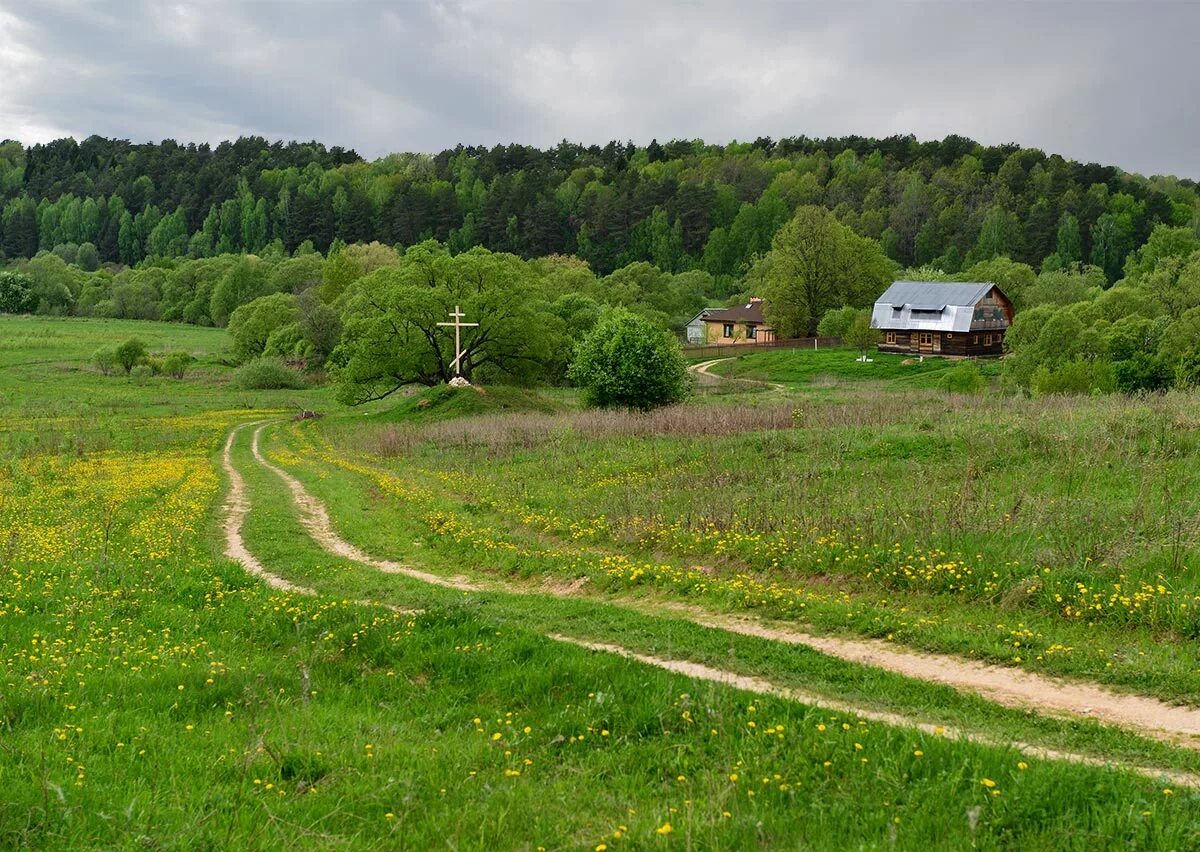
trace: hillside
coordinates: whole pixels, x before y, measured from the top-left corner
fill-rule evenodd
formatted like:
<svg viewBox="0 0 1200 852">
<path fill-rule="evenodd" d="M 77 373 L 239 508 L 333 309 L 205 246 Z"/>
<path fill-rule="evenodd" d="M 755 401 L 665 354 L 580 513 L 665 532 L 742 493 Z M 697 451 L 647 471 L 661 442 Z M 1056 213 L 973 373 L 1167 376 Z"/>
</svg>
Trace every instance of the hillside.
<svg viewBox="0 0 1200 852">
<path fill-rule="evenodd" d="M 434 155 L 401 152 L 368 163 L 354 152 L 314 143 L 273 143 L 253 136 L 218 145 L 138 144 L 92 136 L 80 143 L 68 138 L 26 149 L 14 141 L 0 144 L 0 250 L 9 260 L 62 246 L 65 254 L 86 243 L 83 263 L 135 263 L 149 257 L 261 252 L 274 242 L 290 254 L 307 241 L 324 254 L 333 241 L 411 245 L 430 237 L 446 243 L 456 252 L 477 245 L 530 258 L 556 254 L 578 255 L 601 275 L 640 260 L 670 272 L 700 269 L 725 282 L 726 292 L 800 205 L 821 204 L 861 235 L 880 241 L 888 255 L 902 266 L 932 264 L 949 273 L 1001 254 L 1035 266 L 1056 253 L 1062 265 L 1080 261 L 1102 267 L 1110 282 L 1119 277 L 1127 254 L 1143 245 L 1155 224 L 1191 225 L 1199 205 L 1195 182 L 1168 177 L 1143 178 L 1110 165 L 1085 164 L 1017 145 L 985 146 L 958 135 L 923 143 L 912 136 L 766 139 L 717 146 L 697 140 L 583 146 L 565 141 L 547 150 L 519 145 L 453 148 Z"/>
</svg>

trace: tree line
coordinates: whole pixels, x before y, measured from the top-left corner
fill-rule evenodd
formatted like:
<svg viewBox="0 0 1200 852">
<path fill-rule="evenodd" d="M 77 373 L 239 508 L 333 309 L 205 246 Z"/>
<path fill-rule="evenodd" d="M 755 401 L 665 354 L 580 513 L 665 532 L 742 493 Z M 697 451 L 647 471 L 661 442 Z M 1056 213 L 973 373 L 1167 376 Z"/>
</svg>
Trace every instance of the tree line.
<svg viewBox="0 0 1200 852">
<path fill-rule="evenodd" d="M 961 136 L 921 143 L 914 136 L 769 139 L 715 146 L 696 140 L 583 146 L 565 141 L 547 150 L 527 146 L 457 147 L 434 155 L 402 153 L 367 162 L 352 151 L 310 143 L 271 143 L 253 136 L 218 145 L 138 144 L 92 136 L 80 143 L 68 138 L 26 148 L 12 141 L 0 144 L 0 251 L 9 260 L 51 251 L 82 267 L 270 251 L 292 254 L 306 244 L 324 255 L 336 244 L 374 243 L 405 247 L 433 238 L 459 253 L 477 245 L 526 258 L 576 255 L 602 276 L 635 262 L 648 262 L 667 272 L 704 271 L 729 295 L 800 207 L 821 206 L 857 235 L 878 241 L 887 257 L 901 266 L 931 266 L 951 275 L 1001 255 L 1037 268 L 1088 264 L 1101 268 L 1110 284 L 1122 276 L 1125 258 L 1145 243 L 1156 224 L 1193 228 L 1199 203 L 1194 181 L 1167 177 L 1144 177 L 1015 145 L 985 146 Z"/>
</svg>

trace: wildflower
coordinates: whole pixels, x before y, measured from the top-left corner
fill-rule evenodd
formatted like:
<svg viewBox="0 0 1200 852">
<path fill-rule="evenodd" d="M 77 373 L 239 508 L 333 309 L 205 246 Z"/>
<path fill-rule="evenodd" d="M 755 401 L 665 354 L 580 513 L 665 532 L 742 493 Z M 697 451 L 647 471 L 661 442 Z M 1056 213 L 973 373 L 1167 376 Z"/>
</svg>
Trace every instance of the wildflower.
<svg viewBox="0 0 1200 852">
<path fill-rule="evenodd" d="M 1022 771 L 1026 770 L 1028 768 L 1028 764 L 1022 761 L 1017 764 L 1018 769 Z"/>
<path fill-rule="evenodd" d="M 669 835 L 673 830 L 671 823 L 668 821 L 663 824 L 663 825 L 656 829 L 656 833 L 660 835 Z"/>
<path fill-rule="evenodd" d="M 990 789 L 996 787 L 996 783 L 994 780 L 987 778 L 983 778 L 980 783 L 985 787 Z"/>
</svg>

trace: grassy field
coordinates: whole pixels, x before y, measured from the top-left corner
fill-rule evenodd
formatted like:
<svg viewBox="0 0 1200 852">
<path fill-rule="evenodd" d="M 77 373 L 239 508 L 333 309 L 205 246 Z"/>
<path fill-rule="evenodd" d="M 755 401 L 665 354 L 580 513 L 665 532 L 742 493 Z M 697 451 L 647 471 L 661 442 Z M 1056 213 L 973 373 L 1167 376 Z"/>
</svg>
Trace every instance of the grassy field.
<svg viewBox="0 0 1200 852">
<path fill-rule="evenodd" d="M 729 394 L 646 416 L 581 412 L 572 396 L 424 394 L 362 412 L 338 410 L 326 388 L 254 393 L 230 390 L 223 332 L 165 324 L 0 318 L 0 785 L 0 846 L 35 848 L 454 848 L 458 849 L 1135 847 L 1188 848 L 1200 841 L 1192 790 L 1116 769 L 1027 757 L 1005 743 L 1020 741 L 1126 763 L 1197 772 L 1197 753 L 1082 720 L 1041 716 L 800 648 L 698 626 L 673 614 L 677 603 L 772 616 L 816 630 L 875 636 L 1200 703 L 1195 648 L 1195 399 L 1026 401 L 952 397 L 884 380 L 819 391 Z M 274 572 L 318 594 L 277 593 L 223 557 L 221 450 L 232 427 L 261 420 L 265 454 L 324 501 L 340 534 L 373 555 L 506 588 L 459 592 L 329 555 L 304 530 L 281 480 L 253 459 L 250 428 L 238 431 L 231 460 L 244 477 L 251 506 L 242 533 L 251 552 Z M 716 667 L 871 709 L 974 733 L 980 742 L 712 683 L 551 640 L 553 633 Z M 185 380 L 101 376 L 86 365 L 92 350 L 137 335 L 158 350 L 188 349 L 200 362 Z M 299 407 L 327 413 L 317 421 L 288 422 Z"/>
<path fill-rule="evenodd" d="M 734 359 L 719 362 L 712 367 L 712 372 L 733 379 L 744 379 L 782 383 L 824 386 L 865 382 L 887 383 L 891 388 L 937 388 L 941 378 L 958 363 L 937 358 L 918 359 L 907 356 L 876 352 L 870 353 L 868 362 L 858 362 L 858 352 L 842 348 L 828 348 L 823 350 L 783 349 L 753 353 Z M 998 375 L 998 362 L 993 361 L 976 362 L 985 375 Z"/>
</svg>

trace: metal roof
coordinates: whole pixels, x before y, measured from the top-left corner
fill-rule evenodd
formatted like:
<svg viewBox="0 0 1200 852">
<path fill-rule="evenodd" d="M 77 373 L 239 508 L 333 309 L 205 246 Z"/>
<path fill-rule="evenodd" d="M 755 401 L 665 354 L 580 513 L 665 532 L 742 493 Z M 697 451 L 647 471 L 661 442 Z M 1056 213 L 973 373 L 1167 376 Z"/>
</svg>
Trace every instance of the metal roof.
<svg viewBox="0 0 1200 852">
<path fill-rule="evenodd" d="M 871 326 L 883 329 L 965 332 L 970 329 L 975 305 L 996 285 L 985 282 L 936 282 L 896 281 L 875 301 Z"/>
</svg>

